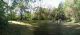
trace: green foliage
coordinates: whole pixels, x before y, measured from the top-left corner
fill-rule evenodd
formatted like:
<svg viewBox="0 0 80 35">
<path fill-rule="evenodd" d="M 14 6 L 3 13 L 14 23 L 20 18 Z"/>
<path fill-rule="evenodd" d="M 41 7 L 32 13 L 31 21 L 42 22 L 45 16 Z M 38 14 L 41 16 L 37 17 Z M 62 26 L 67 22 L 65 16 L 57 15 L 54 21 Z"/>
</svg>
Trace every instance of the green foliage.
<svg viewBox="0 0 80 35">
<path fill-rule="evenodd" d="M 26 12 L 25 12 L 23 17 L 25 21 L 26 20 L 32 20 L 31 15 L 32 14 L 28 11 Z"/>
<path fill-rule="evenodd" d="M 17 20 L 16 12 L 11 11 L 11 12 L 7 14 L 8 21 L 9 20 Z"/>
<path fill-rule="evenodd" d="M 50 18 L 50 14 L 48 9 L 44 8 L 42 8 L 40 7 L 38 11 L 34 13 L 33 21 L 34 20 L 49 20 Z"/>
<path fill-rule="evenodd" d="M 58 8 L 54 8 L 53 11 L 49 10 L 50 9 L 42 8 L 40 7 L 38 11 L 39 12 L 35 12 L 34 19 L 41 20 L 57 20 L 61 19 L 62 20 L 66 20 L 66 16 L 65 16 L 63 8 L 63 4 L 61 3 L 60 3 Z"/>
<path fill-rule="evenodd" d="M 55 8 L 51 13 L 51 16 L 53 20 L 57 20 L 61 19 L 62 20 L 66 20 L 66 18 L 63 8 L 63 4 L 61 2 L 58 7 L 59 8 Z"/>
<path fill-rule="evenodd" d="M 79 19 L 80 15 L 79 17 L 80 12 L 79 14 L 80 10 L 79 11 L 80 8 L 80 0 L 74 0 L 72 1 L 73 3 L 68 2 L 70 1 L 66 1 L 64 6 L 64 10 L 67 10 L 67 11 L 64 12 L 68 12 L 69 11 L 69 13 L 65 13 L 66 14 L 68 14 L 68 18 L 69 18 L 71 19 L 71 20 L 75 22 L 79 22 L 80 18 Z M 69 16 L 69 14 L 71 14 L 73 15 L 70 15 L 70 18 Z M 70 9 L 68 10 L 67 9 L 68 7 Z M 73 18 L 74 19 L 72 19 L 72 18 Z"/>
<path fill-rule="evenodd" d="M 1 28 L 1 27 L 5 27 L 7 24 L 7 20 L 5 15 L 3 14 L 5 14 L 4 10 L 6 9 L 4 8 L 6 4 L 3 0 L 0 0 L 0 30 Z"/>
</svg>

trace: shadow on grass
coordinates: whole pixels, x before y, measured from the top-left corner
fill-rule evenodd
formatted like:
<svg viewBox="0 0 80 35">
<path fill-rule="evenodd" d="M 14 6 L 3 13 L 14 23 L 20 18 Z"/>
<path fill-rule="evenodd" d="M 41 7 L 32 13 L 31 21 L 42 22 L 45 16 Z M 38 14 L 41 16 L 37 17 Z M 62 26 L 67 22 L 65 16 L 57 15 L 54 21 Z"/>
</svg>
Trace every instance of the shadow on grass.
<svg viewBox="0 0 80 35">
<path fill-rule="evenodd" d="M 44 22 L 44 21 L 41 22 L 42 21 L 38 22 L 38 26 L 40 27 L 35 28 L 34 33 L 34 35 L 80 35 L 80 25 L 64 25 L 64 22 L 63 21 L 61 22 L 56 21 L 58 22 L 54 21 L 50 22 L 52 21 L 48 21 Z M 66 23 L 67 23 L 67 22 L 66 21 Z M 74 24 L 74 23 L 73 22 L 73 24 Z"/>
<path fill-rule="evenodd" d="M 49 21 L 39 21 L 37 22 L 36 23 L 37 27 L 33 26 L 33 30 L 31 30 L 28 26 L 24 25 L 13 24 L 9 24 L 5 29 L 0 30 L 1 31 L 3 32 L 0 32 L 1 35 L 80 35 L 80 25 L 69 25 L 71 26 L 67 25 L 63 25 L 63 22 Z"/>
<path fill-rule="evenodd" d="M 63 35 L 80 35 L 80 25 L 75 25 L 67 27 L 69 25 L 63 27 Z"/>
<path fill-rule="evenodd" d="M 32 30 L 28 29 L 28 27 L 26 26 L 14 24 L 9 24 L 7 28 L 6 26 L 6 29 L 2 29 L 2 31 L 1 35 L 33 35 L 33 34 Z"/>
<path fill-rule="evenodd" d="M 38 27 L 34 28 L 34 35 L 62 35 L 61 32 L 61 24 L 57 22 L 51 21 L 42 21 L 38 22 Z"/>
</svg>

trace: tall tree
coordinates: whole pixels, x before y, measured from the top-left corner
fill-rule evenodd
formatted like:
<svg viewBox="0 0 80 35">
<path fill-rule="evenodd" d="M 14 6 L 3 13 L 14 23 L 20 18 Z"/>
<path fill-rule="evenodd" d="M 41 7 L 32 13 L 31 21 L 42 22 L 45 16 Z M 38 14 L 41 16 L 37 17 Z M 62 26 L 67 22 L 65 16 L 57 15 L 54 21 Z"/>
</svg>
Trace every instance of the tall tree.
<svg viewBox="0 0 80 35">
<path fill-rule="evenodd" d="M 80 9 L 79 11 L 80 7 L 80 0 L 70 0 L 72 1 L 66 0 L 65 3 L 64 7 L 65 11 L 65 13 L 67 16 L 68 17 L 74 22 L 79 21 L 80 20 L 79 15 L 80 11 L 79 13 Z"/>
<path fill-rule="evenodd" d="M 27 7 L 29 0 L 20 0 L 18 4 L 17 5 L 18 8 L 20 8 L 20 13 L 19 11 L 20 15 L 20 20 L 23 20 L 23 16 L 26 11 L 25 9 L 27 9 Z"/>
<path fill-rule="evenodd" d="M 16 18 L 11 15 L 13 15 L 17 16 L 16 15 L 12 13 L 15 11 L 12 11 L 16 9 L 16 7 L 20 9 L 19 14 L 20 12 L 20 18 L 22 21 L 23 17 L 24 14 L 22 13 L 24 13 L 26 8 L 27 8 L 27 5 L 29 1 L 30 0 L 14 0 L 11 6 L 8 5 L 6 6 L 7 8 L 6 12 L 7 10 L 6 14 L 7 12 L 8 14 L 8 17 L 10 17 L 10 19 Z M 10 13 L 8 13 L 8 12 L 9 12 Z M 17 13 L 17 12 L 16 11 L 16 13 Z"/>
<path fill-rule="evenodd" d="M 4 28 L 5 27 L 6 27 L 8 21 L 6 20 L 5 11 L 4 12 L 5 8 L 4 8 L 6 4 L 3 0 L 0 0 L 0 29 Z"/>
</svg>

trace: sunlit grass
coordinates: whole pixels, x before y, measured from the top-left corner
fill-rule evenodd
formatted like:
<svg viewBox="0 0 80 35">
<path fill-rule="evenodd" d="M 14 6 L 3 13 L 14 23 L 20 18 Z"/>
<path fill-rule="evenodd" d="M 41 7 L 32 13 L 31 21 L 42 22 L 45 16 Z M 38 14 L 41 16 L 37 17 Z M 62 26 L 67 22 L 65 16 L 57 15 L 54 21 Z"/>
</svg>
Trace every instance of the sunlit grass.
<svg viewBox="0 0 80 35">
<path fill-rule="evenodd" d="M 22 22 L 16 21 L 7 21 L 11 24 L 16 24 L 21 25 L 32 26 L 31 24 Z"/>
</svg>

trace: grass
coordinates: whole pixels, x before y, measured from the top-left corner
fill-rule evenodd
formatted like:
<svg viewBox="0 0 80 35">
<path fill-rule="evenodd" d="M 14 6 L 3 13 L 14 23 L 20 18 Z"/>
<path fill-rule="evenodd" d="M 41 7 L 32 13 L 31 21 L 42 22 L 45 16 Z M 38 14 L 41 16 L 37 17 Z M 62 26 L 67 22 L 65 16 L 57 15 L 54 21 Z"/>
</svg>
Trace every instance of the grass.
<svg viewBox="0 0 80 35">
<path fill-rule="evenodd" d="M 12 24 L 9 20 L 10 24 L 9 22 L 8 28 L 7 26 L 6 29 L 3 30 L 1 34 L 2 35 L 33 35 L 32 27 L 30 26 L 33 26 L 27 23 L 26 24 L 22 22 L 20 23 L 16 21 L 13 21 Z"/>
<path fill-rule="evenodd" d="M 63 23 L 59 22 L 59 24 L 56 24 L 58 22 L 48 21 L 48 20 L 47 21 L 35 21 L 35 22 L 31 22 L 30 23 L 25 21 L 25 22 L 18 22 L 18 21 L 9 21 L 9 24 L 8 27 L 6 27 L 7 28 L 2 30 L 2 33 L 1 33 L 2 35 L 36 35 L 35 33 L 37 32 L 38 33 L 37 35 L 45 35 L 46 34 L 46 35 L 60 35 L 59 33 L 61 33 L 61 35 L 80 35 L 80 24 L 79 23 L 74 23 L 74 22 L 62 22 Z M 43 32 L 42 32 L 43 34 L 40 33 L 41 32 L 40 30 L 42 30 Z M 40 28 L 38 30 L 36 29 L 35 28 Z M 35 30 L 37 31 L 34 33 Z M 44 33 L 45 30 L 46 32 Z M 59 25 L 61 23 L 61 25 Z M 36 27 L 34 28 L 34 27 Z"/>
</svg>

